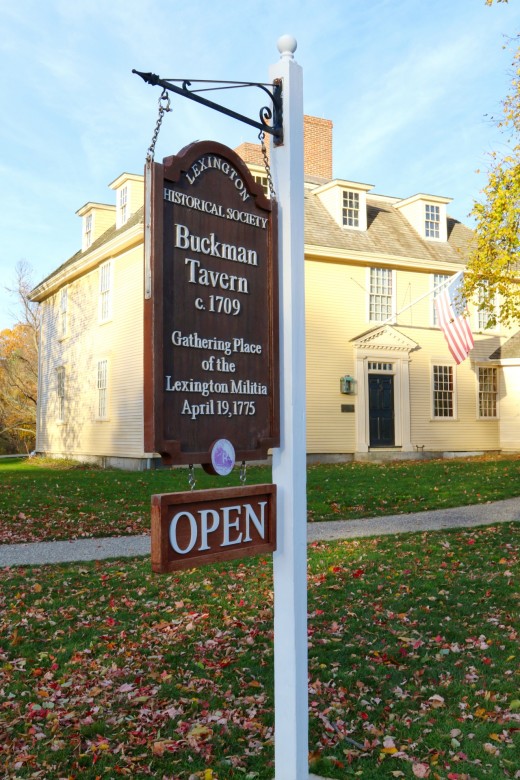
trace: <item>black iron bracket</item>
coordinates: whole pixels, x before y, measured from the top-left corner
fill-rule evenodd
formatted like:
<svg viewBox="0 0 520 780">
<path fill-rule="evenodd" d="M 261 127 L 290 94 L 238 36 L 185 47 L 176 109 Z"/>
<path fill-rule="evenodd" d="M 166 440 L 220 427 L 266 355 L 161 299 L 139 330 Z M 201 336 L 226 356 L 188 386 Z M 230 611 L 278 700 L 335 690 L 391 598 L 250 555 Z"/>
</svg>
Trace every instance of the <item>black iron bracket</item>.
<svg viewBox="0 0 520 780">
<path fill-rule="evenodd" d="M 133 69 L 132 73 L 140 76 L 145 82 L 154 86 L 160 86 L 164 89 L 182 96 L 213 109 L 256 128 L 263 132 L 272 135 L 276 146 L 283 145 L 283 109 L 282 86 L 281 80 L 275 80 L 273 84 L 264 84 L 253 82 L 236 82 L 194 81 L 178 79 L 163 79 L 152 73 L 144 73 Z M 220 89 L 229 89 L 243 87 L 257 87 L 266 92 L 272 101 L 272 109 L 268 106 L 262 107 L 259 112 L 260 122 L 252 119 L 201 96 L 199 92 Z M 225 86 L 207 88 L 198 90 L 189 90 L 193 83 L 220 84 Z M 179 82 L 183 86 L 178 86 L 175 81 Z"/>
</svg>

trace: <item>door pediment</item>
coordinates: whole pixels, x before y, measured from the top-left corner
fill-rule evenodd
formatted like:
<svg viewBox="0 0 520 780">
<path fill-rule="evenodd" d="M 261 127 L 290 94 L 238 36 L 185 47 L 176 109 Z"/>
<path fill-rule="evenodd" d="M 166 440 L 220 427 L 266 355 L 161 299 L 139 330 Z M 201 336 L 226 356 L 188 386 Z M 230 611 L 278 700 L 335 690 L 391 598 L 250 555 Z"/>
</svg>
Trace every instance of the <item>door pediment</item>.
<svg viewBox="0 0 520 780">
<path fill-rule="evenodd" d="M 410 352 L 419 349 L 419 345 L 414 341 L 391 325 L 385 325 L 372 329 L 351 340 L 354 348 L 364 350 L 377 350 L 395 352 Z"/>
</svg>

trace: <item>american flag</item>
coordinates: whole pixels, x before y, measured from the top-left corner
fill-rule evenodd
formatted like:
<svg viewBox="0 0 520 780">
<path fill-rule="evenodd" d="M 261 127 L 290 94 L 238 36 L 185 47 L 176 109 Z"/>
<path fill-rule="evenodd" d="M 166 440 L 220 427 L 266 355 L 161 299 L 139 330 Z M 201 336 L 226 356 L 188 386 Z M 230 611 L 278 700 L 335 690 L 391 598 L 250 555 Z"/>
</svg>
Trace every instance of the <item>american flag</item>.
<svg viewBox="0 0 520 780">
<path fill-rule="evenodd" d="M 469 323 L 466 302 L 461 293 L 461 288 L 463 281 L 463 272 L 458 272 L 434 300 L 439 324 L 444 334 L 450 351 L 456 363 L 459 364 L 466 359 L 474 344 L 474 340 Z"/>
</svg>

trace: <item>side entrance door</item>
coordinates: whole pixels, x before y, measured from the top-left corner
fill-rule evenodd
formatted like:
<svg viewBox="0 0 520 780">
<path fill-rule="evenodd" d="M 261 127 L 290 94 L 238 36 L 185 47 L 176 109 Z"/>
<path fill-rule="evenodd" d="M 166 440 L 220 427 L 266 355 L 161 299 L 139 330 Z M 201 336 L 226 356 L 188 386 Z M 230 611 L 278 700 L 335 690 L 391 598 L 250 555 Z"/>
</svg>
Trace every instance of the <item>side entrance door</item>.
<svg viewBox="0 0 520 780">
<path fill-rule="evenodd" d="M 370 447 L 386 447 L 395 445 L 394 410 L 394 375 L 369 374 L 368 378 L 369 390 L 369 423 Z"/>
</svg>

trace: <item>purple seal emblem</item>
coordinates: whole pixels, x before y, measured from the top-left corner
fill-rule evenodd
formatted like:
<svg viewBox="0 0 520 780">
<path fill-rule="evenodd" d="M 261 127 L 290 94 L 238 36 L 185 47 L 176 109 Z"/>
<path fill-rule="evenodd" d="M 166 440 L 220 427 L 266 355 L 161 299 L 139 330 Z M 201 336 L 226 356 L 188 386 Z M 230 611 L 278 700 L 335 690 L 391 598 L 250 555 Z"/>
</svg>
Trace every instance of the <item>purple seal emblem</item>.
<svg viewBox="0 0 520 780">
<path fill-rule="evenodd" d="M 235 464 L 235 449 L 229 440 L 225 439 L 219 439 L 212 445 L 211 452 L 211 463 L 216 474 L 223 476 L 228 475 L 232 470 Z"/>
</svg>

